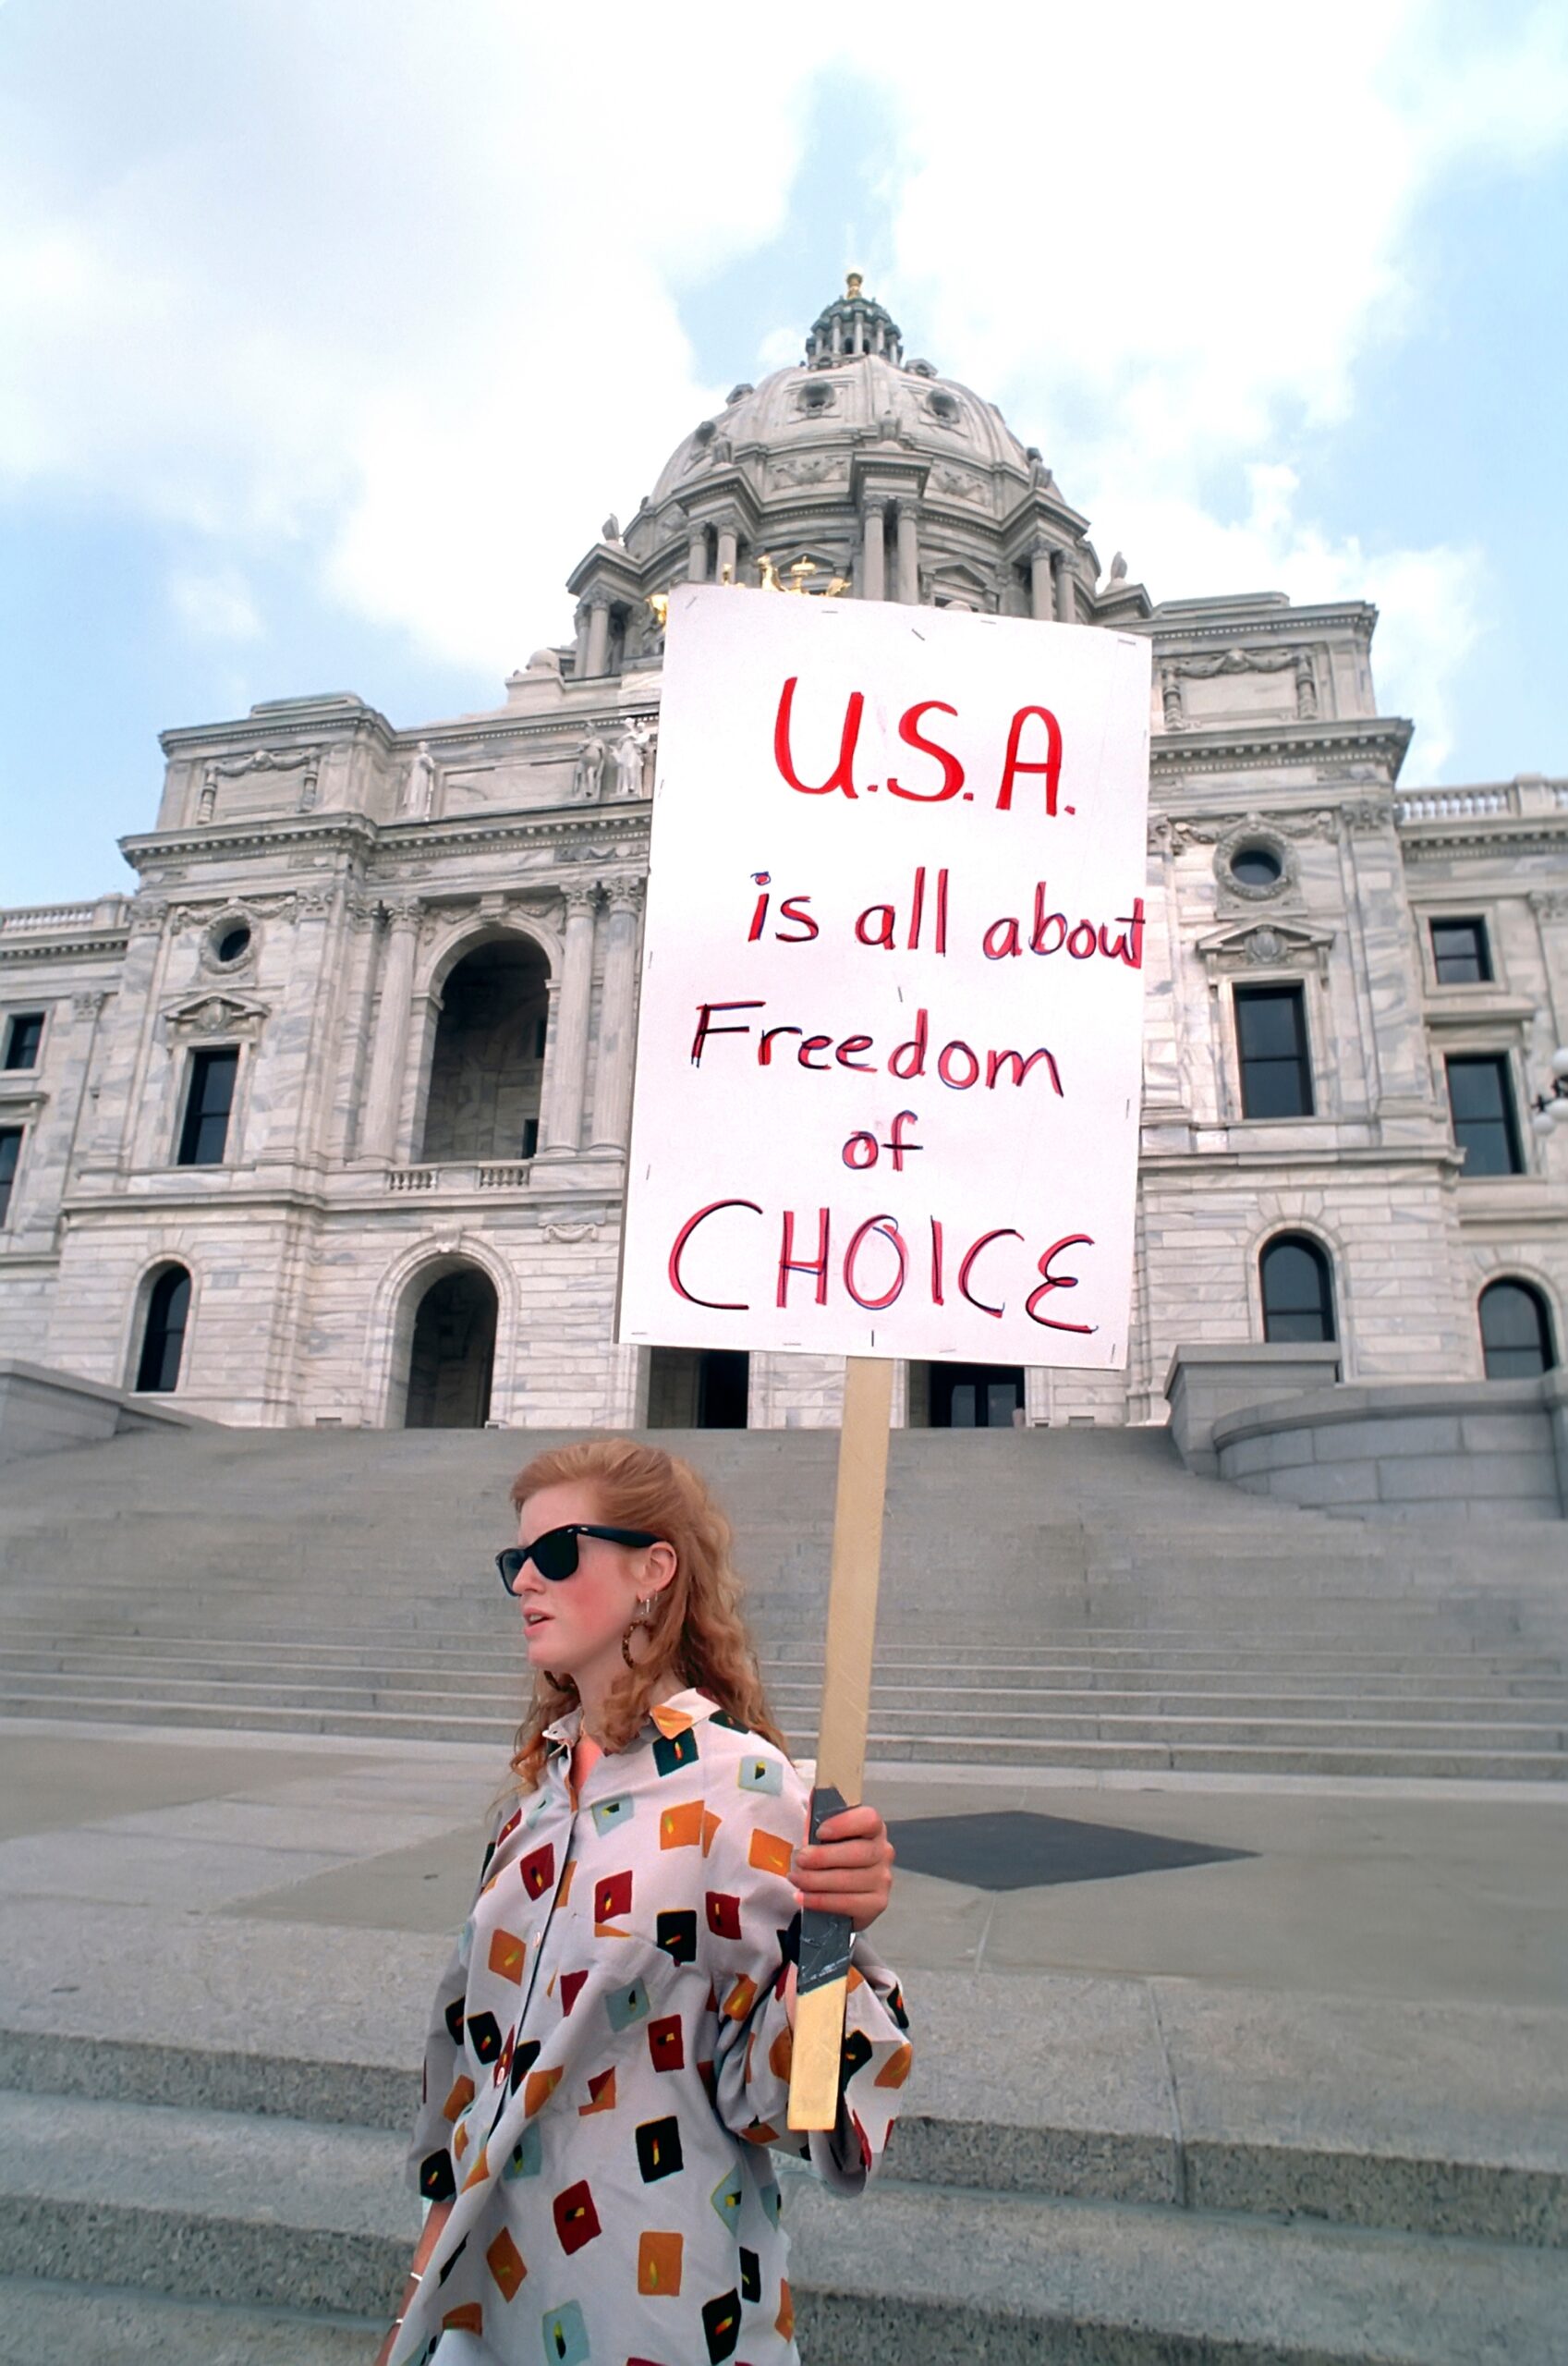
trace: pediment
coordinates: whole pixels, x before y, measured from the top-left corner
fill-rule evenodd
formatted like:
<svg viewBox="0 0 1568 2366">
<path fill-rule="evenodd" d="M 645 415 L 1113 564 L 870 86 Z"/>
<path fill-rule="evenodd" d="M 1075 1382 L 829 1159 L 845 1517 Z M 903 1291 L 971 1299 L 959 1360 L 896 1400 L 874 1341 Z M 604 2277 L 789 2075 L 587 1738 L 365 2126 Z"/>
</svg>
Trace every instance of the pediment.
<svg viewBox="0 0 1568 2366">
<path fill-rule="evenodd" d="M 218 1037 L 254 1040 L 269 1013 L 269 1006 L 249 997 L 213 992 L 188 997 L 168 1008 L 163 1016 L 170 1034 L 184 1037 Z"/>
<path fill-rule="evenodd" d="M 1197 940 L 1196 949 L 1210 972 L 1264 970 L 1302 971 L 1315 968 L 1326 976 L 1328 955 L 1334 940 L 1334 932 L 1272 916 L 1267 919 L 1251 917 L 1211 932 Z"/>
</svg>

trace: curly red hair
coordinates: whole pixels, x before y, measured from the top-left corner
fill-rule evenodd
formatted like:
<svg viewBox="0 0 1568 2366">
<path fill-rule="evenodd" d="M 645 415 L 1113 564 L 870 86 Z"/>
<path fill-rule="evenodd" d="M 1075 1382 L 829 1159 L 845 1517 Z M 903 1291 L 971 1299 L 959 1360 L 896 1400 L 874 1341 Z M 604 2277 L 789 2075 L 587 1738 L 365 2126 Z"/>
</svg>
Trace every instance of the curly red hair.
<svg viewBox="0 0 1568 2366">
<path fill-rule="evenodd" d="M 641 1727 L 650 1706 L 673 1677 L 681 1687 L 701 1689 L 738 1724 L 758 1733 L 787 1753 L 787 1746 L 767 1706 L 757 1658 L 740 1607 L 743 1587 L 732 1565 L 733 1530 L 696 1469 L 677 1457 L 628 1438 L 591 1438 L 543 1450 L 528 1463 L 513 1482 L 510 1500 L 518 1512 L 529 1497 L 547 1487 L 571 1483 L 591 1487 L 603 1523 L 652 1532 L 674 1547 L 677 1567 L 672 1582 L 653 1597 L 638 1665 L 618 1682 L 605 1704 L 599 1738 L 609 1751 L 623 1749 Z M 534 1700 L 517 1734 L 511 1764 L 522 1788 L 537 1787 L 545 1759 L 544 1730 L 577 1704 L 576 1689 L 537 1670 Z"/>
</svg>

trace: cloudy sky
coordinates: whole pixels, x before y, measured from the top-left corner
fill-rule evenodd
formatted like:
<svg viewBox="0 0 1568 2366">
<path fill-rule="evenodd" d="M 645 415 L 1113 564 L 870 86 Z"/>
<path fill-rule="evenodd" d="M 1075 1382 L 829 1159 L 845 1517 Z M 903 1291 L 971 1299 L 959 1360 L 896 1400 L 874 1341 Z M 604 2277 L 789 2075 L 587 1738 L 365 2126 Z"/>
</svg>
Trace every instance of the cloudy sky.
<svg viewBox="0 0 1568 2366">
<path fill-rule="evenodd" d="M 1215 0 L 798 9 L 599 0 L 590 12 L 526 0 L 0 0 L 0 901 L 65 901 L 130 883 L 114 840 L 155 817 L 160 728 L 233 715 L 265 698 L 354 689 L 401 726 L 499 703 L 505 672 L 571 627 L 563 579 L 609 509 L 630 513 L 673 445 L 739 380 L 796 359 L 806 325 L 854 265 L 901 322 L 908 348 L 996 400 L 1090 520 L 1102 563 L 1119 547 L 1155 598 L 1253 589 L 1376 600 L 1380 704 L 1418 723 L 1407 783 L 1568 772 L 1561 550 L 1568 519 L 1568 11 L 1494 0 L 1322 0 L 1307 10 Z"/>
</svg>

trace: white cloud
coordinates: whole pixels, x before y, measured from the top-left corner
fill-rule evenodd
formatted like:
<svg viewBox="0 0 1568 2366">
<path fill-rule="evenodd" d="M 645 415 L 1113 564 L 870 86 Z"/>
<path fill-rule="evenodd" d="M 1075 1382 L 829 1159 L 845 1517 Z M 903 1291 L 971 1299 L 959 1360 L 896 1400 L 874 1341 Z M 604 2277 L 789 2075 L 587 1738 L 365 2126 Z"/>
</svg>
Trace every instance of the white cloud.
<svg viewBox="0 0 1568 2366">
<path fill-rule="evenodd" d="M 793 357 L 802 321 L 702 384 L 680 318 L 683 294 L 763 247 L 822 195 L 794 185 L 819 78 L 855 76 L 876 87 L 877 175 L 889 226 L 859 257 L 922 349 L 996 399 L 1156 594 L 1320 583 L 1380 600 L 1380 686 L 1426 726 L 1425 762 L 1441 762 L 1443 702 L 1475 633 L 1477 560 L 1444 544 L 1385 554 L 1322 535 L 1298 486 L 1274 475 L 1301 431 L 1344 418 L 1368 350 L 1409 323 L 1406 251 L 1413 212 L 1440 177 L 1474 158 L 1529 163 L 1568 137 L 1568 41 L 1555 15 L 1448 17 L 1432 0 L 1325 0 L 1307 17 L 1234 0 L 1087 11 L 1066 0 L 992 8 L 972 46 L 950 18 L 906 13 L 898 40 L 866 0 L 786 28 L 702 0 L 665 12 L 604 0 L 593 35 L 520 0 L 453 0 L 439 15 L 407 0 L 298 0 L 194 18 L 152 1 L 83 54 L 65 11 L 34 21 L 30 79 L 0 102 L 0 343 L 19 360 L 0 390 L 0 485 L 56 486 L 205 535 L 213 555 L 174 596 L 193 629 L 246 631 L 245 570 L 284 541 L 308 544 L 336 597 L 444 656 L 502 673 L 569 623 L 561 580 L 612 506 L 626 516 L 680 436 L 740 377 Z M 1240 513 L 1213 489 L 1254 470 Z"/>
<path fill-rule="evenodd" d="M 171 577 L 168 589 L 172 607 L 188 632 L 197 640 L 220 641 L 246 641 L 261 638 L 264 627 L 245 579 L 237 569 L 225 568 L 208 572 L 178 568 Z"/>
</svg>

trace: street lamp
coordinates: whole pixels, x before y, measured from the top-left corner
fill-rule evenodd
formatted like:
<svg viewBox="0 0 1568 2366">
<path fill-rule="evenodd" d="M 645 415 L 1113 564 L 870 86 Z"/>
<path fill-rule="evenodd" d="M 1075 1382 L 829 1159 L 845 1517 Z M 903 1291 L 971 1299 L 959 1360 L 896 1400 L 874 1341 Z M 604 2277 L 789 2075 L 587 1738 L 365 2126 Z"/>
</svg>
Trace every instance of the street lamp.
<svg viewBox="0 0 1568 2366">
<path fill-rule="evenodd" d="M 1543 1139 L 1550 1135 L 1557 1126 L 1568 1124 L 1568 1044 L 1555 1049 L 1551 1058 L 1551 1084 L 1550 1092 L 1543 1092 L 1536 1096 L 1532 1103 L 1531 1128 L 1537 1137 Z"/>
</svg>

